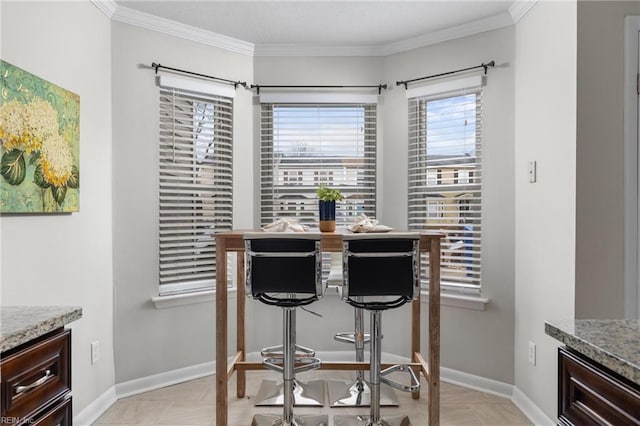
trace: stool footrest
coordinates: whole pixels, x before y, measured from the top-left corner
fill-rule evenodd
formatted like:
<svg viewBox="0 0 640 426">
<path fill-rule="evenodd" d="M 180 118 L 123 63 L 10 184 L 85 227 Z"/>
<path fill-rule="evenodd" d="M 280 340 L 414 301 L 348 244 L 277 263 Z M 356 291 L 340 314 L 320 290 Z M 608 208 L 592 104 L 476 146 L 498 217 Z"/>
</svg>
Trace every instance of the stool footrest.
<svg viewBox="0 0 640 426">
<path fill-rule="evenodd" d="M 298 373 L 311 370 L 320 368 L 321 364 L 321 360 L 319 358 L 311 357 L 304 357 L 295 360 L 296 366 L 294 369 L 294 373 Z M 268 369 L 278 372 L 283 373 L 283 359 L 278 357 L 268 357 L 263 360 L 263 365 Z"/>
<path fill-rule="evenodd" d="M 392 387 L 398 390 L 412 393 L 418 391 L 420 388 L 420 383 L 418 378 L 412 368 L 407 365 L 401 364 L 403 365 L 395 365 L 388 368 L 380 372 L 380 381 L 387 384 Z M 411 384 L 407 385 L 390 379 L 384 376 L 393 373 L 397 371 L 406 372 L 410 379 Z"/>
<path fill-rule="evenodd" d="M 274 346 L 268 347 L 261 349 L 261 357 L 279 358 L 283 358 L 283 345 L 278 345 Z M 306 357 L 315 357 L 315 350 L 296 344 L 295 347 L 295 355 L 296 359 Z"/>
<path fill-rule="evenodd" d="M 336 341 L 344 343 L 355 344 L 356 340 L 354 332 L 339 332 L 335 334 L 334 339 Z M 366 344 L 370 342 L 370 333 L 364 333 L 363 336 L 363 342 Z"/>
</svg>

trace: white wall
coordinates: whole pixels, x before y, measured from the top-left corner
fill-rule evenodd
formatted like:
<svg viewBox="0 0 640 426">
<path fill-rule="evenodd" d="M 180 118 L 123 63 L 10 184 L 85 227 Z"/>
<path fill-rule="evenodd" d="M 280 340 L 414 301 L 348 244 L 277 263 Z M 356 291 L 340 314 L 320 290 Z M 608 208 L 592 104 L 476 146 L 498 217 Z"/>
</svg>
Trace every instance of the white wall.
<svg viewBox="0 0 640 426">
<path fill-rule="evenodd" d="M 515 384 L 551 418 L 556 418 L 557 377 L 556 372 L 558 342 L 544 334 L 544 320 L 574 318 L 575 246 L 576 86 L 576 2 L 539 2 L 516 24 L 515 129 L 516 144 L 515 153 L 515 270 L 516 282 L 515 295 Z M 527 161 L 537 160 L 538 181 L 532 184 L 528 183 Z M 527 345 L 530 340 L 537 344 L 537 365 L 533 366 L 527 362 Z"/>
<path fill-rule="evenodd" d="M 624 93 L 624 17 L 630 15 L 640 16 L 640 2 L 623 2 L 595 1 L 591 2 L 579 2 L 577 9 L 578 60 L 577 83 L 577 168 L 576 197 L 577 209 L 575 314 L 577 318 L 625 318 L 625 296 L 624 254 L 625 235 L 624 222 L 625 218 L 624 201 L 625 146 L 623 121 Z"/>
<path fill-rule="evenodd" d="M 152 62 L 229 79 L 252 82 L 252 58 L 115 21 L 112 25 L 112 38 L 114 191 L 113 213 L 114 217 L 115 355 L 117 383 L 197 364 L 214 361 L 215 357 L 215 309 L 213 301 L 165 309 L 155 309 L 149 299 L 158 295 L 158 248 L 157 211 L 158 189 L 157 148 L 159 95 L 153 70 L 149 68 Z M 238 88 L 234 104 L 234 228 L 249 228 L 253 226 L 253 170 L 246 164 L 253 158 L 252 141 L 251 92 Z M 236 310 L 229 309 L 232 319 Z"/>
<path fill-rule="evenodd" d="M 112 233 L 112 193 L 110 27 L 110 21 L 94 6 L 87 2 L 1 2 L 1 55 L 2 59 L 80 95 L 80 212 L 60 215 L 2 215 L 2 238 L 1 277 L 3 305 L 78 305 L 83 307 L 83 318 L 72 324 L 73 408 L 76 414 L 114 384 L 113 336 Z M 95 365 L 90 365 L 90 341 L 99 340 L 101 344 L 101 359 Z"/>
<path fill-rule="evenodd" d="M 376 57 L 255 57 L 255 79 L 258 84 L 315 84 L 374 85 L 387 82 L 389 89 L 380 97 L 379 114 L 382 127 L 379 135 L 378 196 L 381 201 L 378 217 L 384 223 L 401 229 L 407 227 L 407 102 L 404 88 L 395 86 L 396 81 L 478 64 L 494 59 L 500 65 L 490 72 L 484 92 L 484 193 L 485 207 L 483 213 L 483 294 L 492 299 L 486 311 L 442 307 L 442 366 L 509 383 L 513 383 L 514 235 L 513 209 L 514 201 L 513 168 L 514 28 L 505 28 L 384 58 Z M 353 323 L 351 310 L 335 297 L 328 296 L 312 308 L 328 315 L 320 322 L 304 313 L 299 314 L 299 340 L 318 349 L 329 350 L 346 350 L 345 346 L 332 341 L 333 332 L 345 330 L 345 325 Z M 385 313 L 383 327 L 388 330 L 406 330 L 385 334 L 384 350 L 408 356 L 409 341 L 408 308 Z M 278 341 L 277 333 L 268 333 L 261 327 L 248 330 L 248 341 L 252 350 Z M 271 314 L 272 309 L 250 304 L 249 318 L 269 319 L 277 332 L 279 313 Z M 423 351 L 427 349 L 427 304 L 424 304 Z"/>
</svg>

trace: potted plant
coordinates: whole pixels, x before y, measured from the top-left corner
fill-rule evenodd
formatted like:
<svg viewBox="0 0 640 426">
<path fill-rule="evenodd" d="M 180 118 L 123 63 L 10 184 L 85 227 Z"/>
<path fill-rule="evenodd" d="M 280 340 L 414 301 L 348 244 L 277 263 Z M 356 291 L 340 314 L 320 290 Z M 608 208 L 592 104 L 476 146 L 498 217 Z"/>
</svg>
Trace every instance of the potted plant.
<svg viewBox="0 0 640 426">
<path fill-rule="evenodd" d="M 335 221 L 336 201 L 342 201 L 344 198 L 340 190 L 327 187 L 321 184 L 316 190 L 319 201 L 319 228 L 321 232 L 335 232 Z"/>
</svg>

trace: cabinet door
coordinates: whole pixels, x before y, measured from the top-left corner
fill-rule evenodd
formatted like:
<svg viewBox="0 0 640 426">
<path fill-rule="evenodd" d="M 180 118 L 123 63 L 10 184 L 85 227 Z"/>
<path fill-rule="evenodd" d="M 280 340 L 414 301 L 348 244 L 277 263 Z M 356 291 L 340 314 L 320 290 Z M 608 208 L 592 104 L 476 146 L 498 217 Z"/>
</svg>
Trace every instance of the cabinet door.
<svg viewBox="0 0 640 426">
<path fill-rule="evenodd" d="M 618 426 L 633 425 L 640 425 L 640 390 L 630 383 L 626 383 L 620 378 L 582 355 L 560 348 L 558 369 L 559 377 L 559 402 L 558 407 L 560 424 L 567 425 L 614 425 Z"/>
</svg>

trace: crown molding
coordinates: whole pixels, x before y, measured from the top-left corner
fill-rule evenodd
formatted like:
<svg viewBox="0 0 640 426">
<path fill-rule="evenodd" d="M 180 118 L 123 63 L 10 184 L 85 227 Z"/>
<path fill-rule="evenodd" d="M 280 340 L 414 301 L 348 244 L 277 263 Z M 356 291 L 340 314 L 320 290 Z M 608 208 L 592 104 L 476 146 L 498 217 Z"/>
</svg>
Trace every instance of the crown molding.
<svg viewBox="0 0 640 426">
<path fill-rule="evenodd" d="M 509 13 L 513 22 L 513 23 L 517 23 L 532 7 L 536 4 L 537 0 L 518 0 L 513 3 L 509 8 Z"/>
<path fill-rule="evenodd" d="M 393 43 L 386 44 L 382 48 L 382 55 L 387 56 L 443 42 L 509 26 L 513 24 L 510 14 L 505 12 L 497 15 L 449 28 L 444 29 L 413 38 Z"/>
<path fill-rule="evenodd" d="M 378 46 L 349 46 L 327 45 L 307 45 L 285 44 L 256 44 L 254 56 L 383 56 L 382 49 Z"/>
<path fill-rule="evenodd" d="M 156 16 L 118 5 L 114 0 L 90 0 L 94 5 L 108 17 L 113 20 L 204 44 L 250 56 L 387 56 L 435 44 L 513 25 L 527 13 L 535 4 L 538 0 L 518 0 L 510 6 L 509 11 L 490 17 L 457 26 L 436 31 L 421 36 L 382 45 L 357 46 L 278 44 L 258 44 L 258 45 Z"/>
<path fill-rule="evenodd" d="M 112 18 L 118 6 L 117 5 L 114 0 L 90 0 L 97 8 L 109 18 Z"/>
<path fill-rule="evenodd" d="M 125 7 L 117 5 L 111 17 L 112 20 L 132 25 L 170 35 L 234 52 L 250 56 L 254 56 L 254 44 L 252 43 L 230 37 L 156 16 Z M 106 1 L 113 3 L 113 0 Z M 100 0 L 92 0 L 96 2 Z"/>
</svg>

